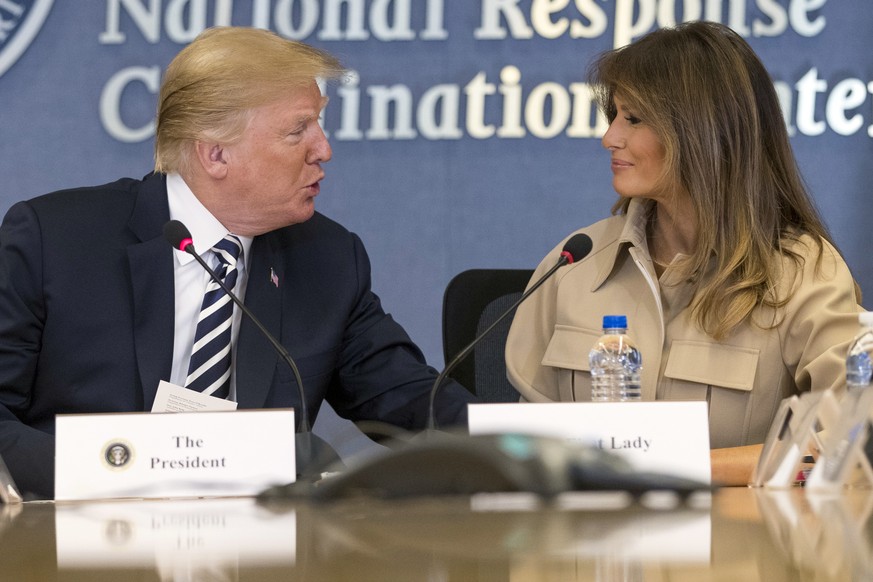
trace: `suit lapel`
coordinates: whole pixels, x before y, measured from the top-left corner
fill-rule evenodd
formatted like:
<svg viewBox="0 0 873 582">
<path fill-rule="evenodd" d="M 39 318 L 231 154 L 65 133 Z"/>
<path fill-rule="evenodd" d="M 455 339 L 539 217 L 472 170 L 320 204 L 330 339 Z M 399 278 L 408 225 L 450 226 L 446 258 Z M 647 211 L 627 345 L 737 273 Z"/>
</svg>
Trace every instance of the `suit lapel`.
<svg viewBox="0 0 873 582">
<path fill-rule="evenodd" d="M 281 283 L 284 279 L 283 264 L 275 260 L 278 254 L 275 248 L 274 237 L 264 235 L 255 238 L 251 247 L 251 256 L 245 300 L 246 305 L 270 333 L 280 341 L 281 319 Z M 264 408 L 278 358 L 271 344 L 248 318 L 243 316 L 237 346 L 236 376 L 237 400 L 240 408 Z"/>
<path fill-rule="evenodd" d="M 143 390 L 144 407 L 150 409 L 155 397 L 159 381 L 171 377 L 174 334 L 175 304 L 172 249 L 164 239 L 162 232 L 163 226 L 169 217 L 169 211 L 164 177 L 152 174 L 144 180 L 137 196 L 137 202 L 128 225 L 139 241 L 128 247 L 128 258 L 131 277 L 131 295 L 133 299 L 134 334 L 135 348 L 139 375 Z"/>
<path fill-rule="evenodd" d="M 128 250 L 134 318 L 135 348 L 145 407 L 151 409 L 160 379 L 169 379 L 172 367 L 175 309 L 172 249 L 163 236 L 163 226 L 170 217 L 164 176 L 150 175 L 142 183 L 134 211 L 128 226 L 140 242 L 130 245 Z M 274 259 L 280 255 L 276 249 L 275 237 L 264 235 L 255 238 L 250 251 L 251 256 L 245 302 L 247 306 L 274 337 L 280 338 L 281 322 L 281 283 L 284 279 L 284 264 Z M 248 318 L 243 316 L 238 340 L 236 370 L 237 400 L 241 408 L 264 408 L 278 358 L 271 344 Z"/>
</svg>

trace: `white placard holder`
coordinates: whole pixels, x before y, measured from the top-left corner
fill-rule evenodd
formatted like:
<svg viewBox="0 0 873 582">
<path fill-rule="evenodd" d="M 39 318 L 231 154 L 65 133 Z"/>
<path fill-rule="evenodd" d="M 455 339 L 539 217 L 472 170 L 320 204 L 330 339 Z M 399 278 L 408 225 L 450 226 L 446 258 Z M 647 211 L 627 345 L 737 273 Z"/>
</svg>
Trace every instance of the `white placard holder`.
<svg viewBox="0 0 873 582">
<path fill-rule="evenodd" d="M 797 428 L 802 418 L 801 410 L 806 410 L 806 404 L 801 404 L 798 397 L 795 395 L 782 400 L 768 432 L 756 467 L 752 477 L 752 486 L 761 487 L 772 480 L 775 473 L 790 453 L 796 461 L 798 453 L 791 450 L 794 436 L 797 432 Z"/>
<path fill-rule="evenodd" d="M 766 438 L 759 461 L 753 473 L 752 485 L 758 487 L 783 488 L 793 487 L 797 481 L 797 475 L 805 466 L 804 457 L 811 454 L 818 455 L 823 449 L 822 437 L 825 432 L 834 428 L 838 423 L 840 404 L 833 392 L 829 390 L 803 393 L 800 397 L 792 396 L 782 401 Z"/>
<path fill-rule="evenodd" d="M 291 483 L 296 479 L 294 410 L 290 409 L 271 409 L 216 412 L 183 412 L 170 414 L 128 413 L 61 415 L 56 416 L 55 499 L 59 501 L 125 498 L 171 498 L 244 496 L 255 495 L 271 485 Z"/>
<path fill-rule="evenodd" d="M 810 490 L 839 490 L 847 486 L 873 486 L 873 469 L 871 465 L 873 453 L 873 389 L 868 388 L 849 392 L 844 395 L 841 403 L 837 423 L 825 433 L 822 455 L 811 472 L 806 484 Z"/>
<path fill-rule="evenodd" d="M 0 455 L 0 504 L 15 504 L 22 503 L 23 500 L 8 469 Z"/>
<path fill-rule="evenodd" d="M 515 432 L 566 439 L 604 449 L 625 459 L 637 470 L 667 474 L 707 483 L 711 482 L 708 412 L 707 402 L 659 401 L 655 402 L 581 403 L 510 403 L 472 404 L 468 406 L 469 431 L 472 435 Z"/>
</svg>

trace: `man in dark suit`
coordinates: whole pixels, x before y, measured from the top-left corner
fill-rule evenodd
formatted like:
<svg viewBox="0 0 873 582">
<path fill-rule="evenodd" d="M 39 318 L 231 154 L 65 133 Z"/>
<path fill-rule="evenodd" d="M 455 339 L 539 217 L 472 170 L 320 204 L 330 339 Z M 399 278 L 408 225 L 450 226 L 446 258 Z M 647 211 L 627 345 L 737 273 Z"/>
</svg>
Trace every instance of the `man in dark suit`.
<svg viewBox="0 0 873 582">
<path fill-rule="evenodd" d="M 0 452 L 22 491 L 43 497 L 53 496 L 54 418 L 59 413 L 150 411 L 160 379 L 185 386 L 203 294 L 209 278 L 191 256 L 170 247 L 161 232 L 171 218 L 187 223 L 196 249 L 206 260 L 217 266 L 213 245 L 230 233 L 242 248 L 236 291 L 245 296 L 245 303 L 296 360 L 312 417 L 325 399 L 343 416 L 355 420 L 376 420 L 411 429 L 425 427 L 430 389 L 436 376 L 403 329 L 384 312 L 371 288 L 368 257 L 358 237 L 314 210 L 314 202 L 331 150 L 317 119 L 326 102 L 314 79 L 335 78 L 344 72 L 337 61 L 325 53 L 260 29 L 222 28 L 205 31 L 170 63 L 161 89 L 156 134 L 156 171 L 141 180 L 125 179 L 103 186 L 57 192 L 12 206 L 0 227 Z M 296 379 L 265 338 L 237 309 L 229 335 L 234 364 L 226 391 L 243 408 L 300 407 Z M 437 418 L 441 424 L 464 423 L 470 394 L 452 383 L 437 398 Z"/>
</svg>

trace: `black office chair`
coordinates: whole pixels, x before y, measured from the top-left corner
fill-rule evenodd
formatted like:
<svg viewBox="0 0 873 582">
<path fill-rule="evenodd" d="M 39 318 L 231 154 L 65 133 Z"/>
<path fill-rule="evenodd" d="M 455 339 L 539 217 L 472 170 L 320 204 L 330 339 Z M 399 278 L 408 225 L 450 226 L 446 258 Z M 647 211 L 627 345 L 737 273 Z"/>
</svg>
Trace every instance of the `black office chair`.
<svg viewBox="0 0 873 582">
<path fill-rule="evenodd" d="M 444 293 L 443 308 L 443 345 L 445 361 L 449 362 L 479 334 L 489 326 L 521 296 L 533 273 L 532 269 L 472 269 L 460 273 L 450 281 Z M 486 402 L 518 402 L 519 394 L 506 379 L 504 351 L 507 336 L 513 316 L 507 316 L 449 375 Z"/>
</svg>

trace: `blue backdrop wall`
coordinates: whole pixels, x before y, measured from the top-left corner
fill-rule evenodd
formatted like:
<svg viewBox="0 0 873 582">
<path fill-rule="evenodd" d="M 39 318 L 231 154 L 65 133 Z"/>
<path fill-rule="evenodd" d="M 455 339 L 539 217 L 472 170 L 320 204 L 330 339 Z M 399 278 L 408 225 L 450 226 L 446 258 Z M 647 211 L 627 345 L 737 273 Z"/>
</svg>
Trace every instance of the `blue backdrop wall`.
<svg viewBox="0 0 873 582">
<path fill-rule="evenodd" d="M 407 329 L 437 367 L 442 365 L 440 319 L 442 290 L 454 274 L 472 267 L 533 267 L 566 233 L 608 215 L 614 197 L 608 158 L 599 141 L 604 129 L 590 105 L 584 79 L 588 62 L 598 52 L 630 42 L 653 28 L 699 18 L 724 22 L 745 36 L 766 63 L 777 85 L 801 169 L 862 288 L 873 298 L 873 254 L 870 249 L 873 208 L 869 191 L 873 172 L 873 8 L 866 0 L 27 0 L 0 0 L 0 214 L 16 201 L 56 189 L 110 181 L 122 176 L 141 176 L 151 171 L 154 109 L 161 72 L 174 54 L 205 27 L 220 24 L 259 26 L 330 50 L 355 72 L 345 84 L 326 88 L 331 100 L 323 121 L 335 151 L 316 207 L 362 236 L 374 265 L 374 286 L 388 309 Z"/>
</svg>

